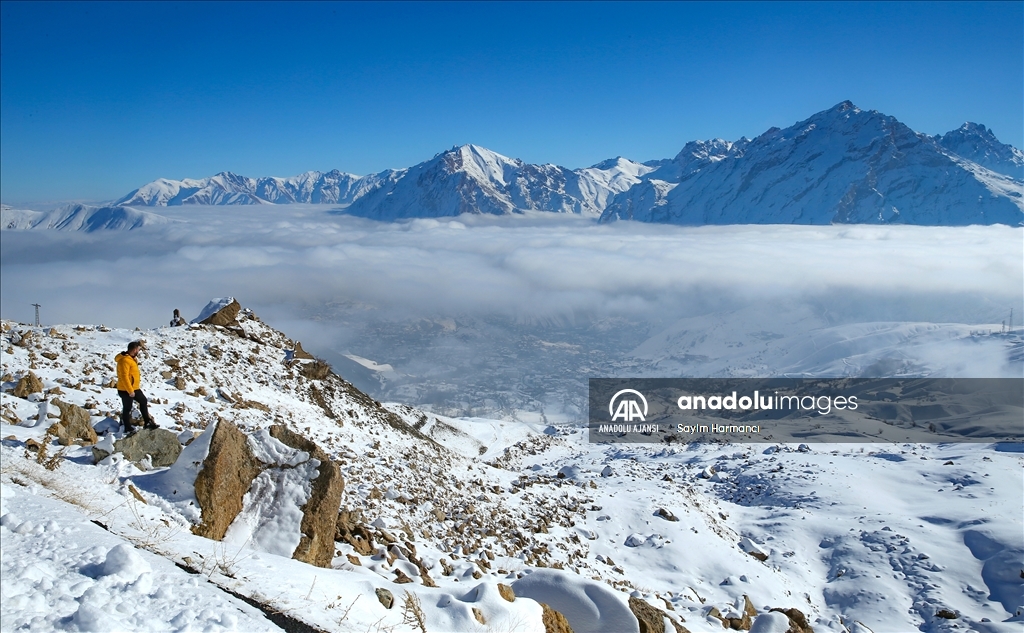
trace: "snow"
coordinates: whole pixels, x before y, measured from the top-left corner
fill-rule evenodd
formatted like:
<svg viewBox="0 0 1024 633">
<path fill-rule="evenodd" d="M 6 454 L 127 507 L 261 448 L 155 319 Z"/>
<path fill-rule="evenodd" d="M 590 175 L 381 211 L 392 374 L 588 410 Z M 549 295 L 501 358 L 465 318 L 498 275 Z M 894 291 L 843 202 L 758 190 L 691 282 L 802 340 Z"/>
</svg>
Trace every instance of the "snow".
<svg viewBox="0 0 1024 633">
<path fill-rule="evenodd" d="M 345 357 L 372 371 L 384 373 L 394 373 L 393 367 L 389 364 L 380 364 L 353 354 L 344 354 Z"/>
<path fill-rule="evenodd" d="M 164 225 L 175 221 L 162 215 L 120 206 L 94 206 L 75 204 L 48 211 L 19 210 L 4 206 L 0 212 L 0 229 L 6 230 L 17 229 L 47 229 L 65 231 L 79 231 L 87 233 L 103 230 L 131 230 L 145 226 Z"/>
<path fill-rule="evenodd" d="M 208 318 L 236 300 L 232 297 L 214 298 L 205 306 L 197 317 L 193 319 L 190 323 L 199 323 Z"/>
<path fill-rule="evenodd" d="M 404 600 L 419 599 L 429 631 L 540 630 L 541 600 L 566 615 L 575 630 L 638 630 L 626 602 L 631 595 L 659 607 L 694 633 L 722 628 L 706 614 L 713 605 L 725 614 L 738 611 L 747 595 L 757 610 L 757 630 L 777 630 L 783 622 L 770 608 L 799 608 L 817 632 L 911 631 L 953 633 L 953 627 L 1000 633 L 1019 630 L 1023 544 L 1024 452 L 1006 444 L 699 444 L 680 446 L 587 444 L 585 432 L 570 425 L 442 416 L 392 402 L 384 409 L 337 381 L 309 381 L 286 361 L 294 342 L 245 311 L 239 316 L 244 337 L 211 326 L 134 330 L 68 325 L 40 328 L 4 321 L 3 440 L 0 446 L 0 528 L 4 597 L 0 610 L 5 628 L 149 630 L 275 630 L 275 625 L 226 589 L 325 630 L 414 629 L 400 615 Z M 8 393 L 33 363 L 45 389 L 61 388 L 60 399 L 86 407 L 106 446 L 118 435 L 112 357 L 127 341 L 142 337 L 149 343 L 139 362 L 154 418 L 188 444 L 173 467 L 144 472 L 116 454 L 93 466 L 90 447 L 68 446 L 55 470 L 47 470 L 26 447 L 29 439 L 42 442 L 47 426 L 38 420 L 54 394 L 38 393 L 32 401 Z M 313 567 L 289 558 L 300 538 L 301 512 L 320 462 L 271 438 L 266 428 L 278 422 L 314 440 L 338 465 L 346 480 L 341 507 L 359 510 L 376 539 L 376 551 L 362 556 L 344 542 L 330 568 Z M 262 472 L 223 542 L 191 534 L 200 517 L 192 486 L 220 419 L 229 419 L 245 432 L 258 459 L 274 466 Z M 906 332 L 932 332 L 932 327 L 899 328 L 865 325 L 843 357 L 874 356 L 873 345 L 914 356 Z M 173 358 L 190 382 L 183 392 L 158 373 Z M 309 394 L 316 385 L 338 417 L 331 420 Z M 399 604 L 386 610 L 375 597 L 377 588 L 388 588 Z M 513 585 L 518 598 L 510 604 L 498 595 L 497 583 Z M 215 395 L 218 390 L 269 409 L 241 406 Z M 729 337 L 709 329 L 723 354 Z M 960 613 L 956 621 L 936 617 L 940 608 Z M 827 331 L 825 350 L 844 339 Z M 806 367 L 828 367 L 828 353 Z M 414 581 L 395 585 L 396 569 Z M 422 585 L 424 572 L 439 586 Z M 765 330 L 788 335 L 768 322 Z"/>
<path fill-rule="evenodd" d="M 790 626 L 789 619 L 785 614 L 777 612 L 771 612 L 758 615 L 752 624 L 750 629 L 750 633 L 787 633 Z"/>
<path fill-rule="evenodd" d="M 531 572 L 511 585 L 518 596 L 528 597 L 547 604 L 565 616 L 575 633 L 600 633 L 610 631 L 621 633 L 639 633 L 639 625 L 621 594 L 610 589 L 604 584 L 587 580 L 573 574 L 552 570 L 538 569 Z"/>
<path fill-rule="evenodd" d="M 720 140 L 691 142 L 675 159 L 641 178 L 642 182 L 614 197 L 602 213 L 602 222 L 623 219 L 689 225 L 722 224 L 907 224 L 956 226 L 1000 223 L 1019 227 L 1024 221 L 1024 185 L 1019 179 L 1019 167 L 1007 167 L 1007 160 L 1024 160 L 990 135 L 974 143 L 987 149 L 972 149 L 969 157 L 960 156 L 927 135 L 919 135 L 893 117 L 874 111 L 862 111 L 846 101 L 785 129 L 772 128 L 753 140 L 742 139 L 734 144 Z M 971 161 L 976 158 L 1006 173 L 1008 168 L 1018 179 L 1002 175 Z"/>
<path fill-rule="evenodd" d="M 279 630 L 257 610 L 213 587 L 209 582 L 185 573 L 164 557 L 142 550 L 83 518 L 72 506 L 35 494 L 17 485 L 5 482 L 0 485 L 3 506 L 0 511 L 0 540 L 3 544 L 2 570 L 3 586 L 3 629 L 8 630 L 48 631 L 53 630 L 108 631 L 144 630 L 267 631 Z"/>
</svg>

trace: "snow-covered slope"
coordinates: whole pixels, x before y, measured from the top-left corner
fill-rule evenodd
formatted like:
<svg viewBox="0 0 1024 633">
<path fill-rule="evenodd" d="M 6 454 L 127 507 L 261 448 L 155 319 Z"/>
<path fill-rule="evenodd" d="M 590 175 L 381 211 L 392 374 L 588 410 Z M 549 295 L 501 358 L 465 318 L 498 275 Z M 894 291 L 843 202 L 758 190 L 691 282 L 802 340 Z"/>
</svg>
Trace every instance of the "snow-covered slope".
<svg viewBox="0 0 1024 633">
<path fill-rule="evenodd" d="M 106 206 L 100 207 L 76 204 L 49 211 L 18 210 L 5 205 L 0 211 L 0 229 L 47 229 L 90 232 L 100 230 L 129 230 L 144 226 L 170 223 L 171 219 L 155 213 L 118 206 Z"/>
<path fill-rule="evenodd" d="M 875 111 L 863 111 L 846 101 L 783 130 L 774 128 L 752 140 L 729 144 L 719 140 L 689 144 L 675 160 L 646 175 L 644 182 L 615 197 L 602 214 L 602 221 L 621 219 L 680 224 L 768 224 L 897 223 L 932 225 L 1004 224 L 1019 226 L 1024 218 L 1024 184 L 951 151 L 952 146 L 1001 169 L 1017 155 L 990 135 L 947 135 L 944 142 L 916 133 L 894 118 Z"/>
<path fill-rule="evenodd" d="M 293 356 L 296 343 L 244 310 L 235 329 L 195 326 L 134 331 L 87 325 L 37 328 L 5 321 L 0 325 L 3 366 L 0 526 L 4 596 L 0 609 L 5 629 L 139 630 L 161 626 L 175 630 L 303 630 L 296 622 L 320 630 L 543 631 L 541 600 L 564 614 L 575 631 L 639 631 L 629 603 L 640 600 L 692 633 L 724 630 L 722 619 L 751 616 L 754 631 L 787 631 L 790 622 L 770 608 L 799 609 L 816 633 L 1019 631 L 1024 597 L 1021 454 L 1012 445 L 824 444 L 805 446 L 738 444 L 663 446 L 588 444 L 579 429 L 522 427 L 491 420 L 441 418 L 400 404 L 383 407 L 332 374 L 309 374 Z M 140 336 L 148 342 L 141 360 L 143 383 L 157 421 L 186 441 L 229 420 L 267 449 L 266 428 L 276 422 L 315 441 L 345 474 L 340 509 L 360 511 L 357 522 L 376 542 L 368 554 L 339 539 L 330 567 L 314 567 L 280 554 L 280 543 L 259 537 L 268 527 L 297 540 L 298 521 L 287 518 L 310 493 L 286 485 L 278 496 L 251 495 L 237 521 L 255 537 L 213 541 L 191 533 L 197 512 L 187 501 L 208 432 L 193 440 L 171 468 L 140 469 L 116 453 L 94 466 L 90 447 L 55 445 L 45 433 L 62 400 L 85 408 L 97 433 L 117 438 L 113 355 Z M 31 371 L 42 380 L 41 390 L 15 397 L 12 388 Z M 390 610 L 377 598 L 384 589 L 395 597 Z M 419 603 L 421 624 L 402 606 Z M 499 582 L 520 596 L 508 603 Z M 42 443 L 49 457 L 31 451 L 31 442 Z M 277 619 L 268 621 L 239 597 Z"/>
</svg>

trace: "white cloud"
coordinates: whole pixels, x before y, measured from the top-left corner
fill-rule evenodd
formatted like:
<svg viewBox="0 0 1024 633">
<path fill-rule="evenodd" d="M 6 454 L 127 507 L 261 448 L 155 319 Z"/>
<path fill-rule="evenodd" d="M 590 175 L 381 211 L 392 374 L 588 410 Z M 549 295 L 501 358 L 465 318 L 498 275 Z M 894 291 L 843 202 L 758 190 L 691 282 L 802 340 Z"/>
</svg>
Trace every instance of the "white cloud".
<svg viewBox="0 0 1024 633">
<path fill-rule="evenodd" d="M 769 299 L 826 303 L 840 320 L 909 317 L 933 321 L 990 321 L 1022 302 L 1024 243 L 1021 230 L 1007 227 L 799 226 L 680 227 L 626 223 L 597 225 L 583 218 L 538 214 L 521 217 L 468 217 L 383 224 L 331 213 L 313 206 L 247 208 L 209 207 L 170 209 L 161 213 L 188 221 L 130 231 L 87 234 L 3 231 L 2 261 L 2 317 L 29 321 L 32 303 L 41 302 L 46 322 L 99 322 L 126 327 L 162 325 L 176 306 L 189 316 L 214 296 L 234 295 L 246 305 L 299 319 L 309 306 L 340 301 L 368 304 L 402 315 L 503 314 L 530 320 L 616 313 L 664 321 Z"/>
</svg>

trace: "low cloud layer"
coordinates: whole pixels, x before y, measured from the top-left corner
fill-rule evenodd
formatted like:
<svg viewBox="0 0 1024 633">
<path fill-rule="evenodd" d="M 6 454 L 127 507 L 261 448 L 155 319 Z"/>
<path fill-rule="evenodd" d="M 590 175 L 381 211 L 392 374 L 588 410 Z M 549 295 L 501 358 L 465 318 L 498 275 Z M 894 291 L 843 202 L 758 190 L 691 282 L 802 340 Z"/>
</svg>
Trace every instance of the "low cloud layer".
<svg viewBox="0 0 1024 633">
<path fill-rule="evenodd" d="M 582 218 L 547 215 L 505 218 L 463 217 L 453 221 L 419 220 L 395 224 L 375 223 L 311 207 L 187 208 L 164 213 L 180 222 L 135 230 L 81 234 L 50 231 L 3 231 L 2 236 L 2 318 L 30 321 L 33 302 L 42 304 L 44 321 L 150 327 L 164 323 L 174 307 L 193 317 L 211 297 L 230 295 L 283 321 L 302 320 L 317 306 L 341 303 L 371 307 L 375 314 L 402 317 L 500 314 L 525 321 L 568 320 L 613 314 L 664 321 L 762 302 L 810 302 L 832 311 L 835 321 L 916 320 L 939 322 L 996 323 L 1022 301 L 1024 248 L 1021 230 L 1008 227 L 800 226 L 678 227 L 620 222 L 601 226 Z"/>
</svg>

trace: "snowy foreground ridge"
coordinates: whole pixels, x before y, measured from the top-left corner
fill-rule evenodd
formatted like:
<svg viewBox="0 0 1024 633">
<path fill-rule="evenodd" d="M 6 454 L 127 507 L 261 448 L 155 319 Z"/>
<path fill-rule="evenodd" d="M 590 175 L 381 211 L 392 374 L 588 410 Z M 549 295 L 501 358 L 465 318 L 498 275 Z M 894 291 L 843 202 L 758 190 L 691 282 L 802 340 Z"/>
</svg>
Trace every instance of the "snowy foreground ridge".
<svg viewBox="0 0 1024 633">
<path fill-rule="evenodd" d="M 643 446 L 587 444 L 583 429 L 540 427 L 489 420 L 444 418 L 396 404 L 380 404 L 355 389 L 287 337 L 228 299 L 203 323 L 138 332 L 82 324 L 38 328 L 3 320 L 0 473 L 0 627 L 5 631 L 561 631 L 720 631 L 869 633 L 924 631 L 1020 632 L 1024 626 L 1024 532 L 1021 514 L 1023 453 L 1005 445 L 840 444 Z M 161 430 L 124 439 L 118 429 L 113 357 L 139 337 L 148 348 L 139 357 L 144 389 Z"/>
</svg>

